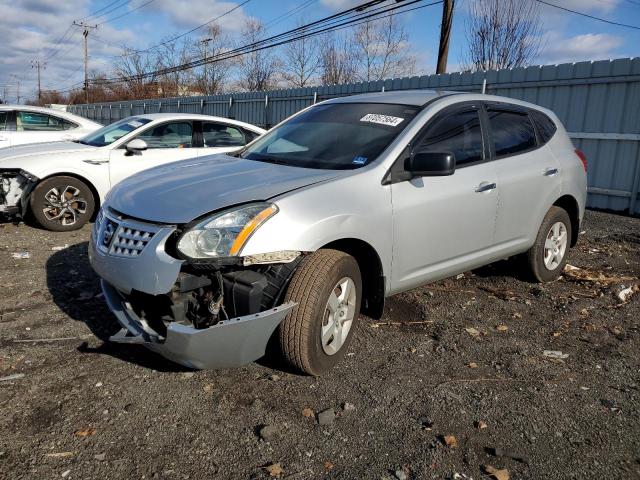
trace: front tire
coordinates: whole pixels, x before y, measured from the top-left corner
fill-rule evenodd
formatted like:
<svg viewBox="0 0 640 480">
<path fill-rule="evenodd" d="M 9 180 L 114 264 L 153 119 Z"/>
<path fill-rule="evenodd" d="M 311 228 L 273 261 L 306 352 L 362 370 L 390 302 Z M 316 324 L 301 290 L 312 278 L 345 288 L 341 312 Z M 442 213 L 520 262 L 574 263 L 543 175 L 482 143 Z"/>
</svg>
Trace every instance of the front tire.
<svg viewBox="0 0 640 480">
<path fill-rule="evenodd" d="M 304 259 L 291 280 L 285 296 L 285 301 L 294 301 L 298 304 L 279 326 L 279 338 L 282 355 L 289 365 L 303 373 L 316 376 L 320 375 L 331 369 L 344 357 L 354 333 L 360 309 L 362 293 L 362 283 L 360 270 L 357 263 L 353 257 L 343 252 L 329 249 L 321 249 Z"/>
<path fill-rule="evenodd" d="M 70 231 L 79 229 L 92 218 L 95 208 L 95 201 L 93 193 L 87 184 L 77 178 L 66 176 L 58 176 L 46 179 L 38 184 L 32 193 L 29 200 L 30 210 L 36 222 L 46 230 L 61 232 Z"/>
<path fill-rule="evenodd" d="M 538 282 L 548 282 L 557 279 L 561 274 L 567 261 L 567 255 L 570 247 L 572 235 L 572 227 L 568 213 L 560 207 L 552 206 L 546 215 L 541 225 L 535 243 L 527 253 L 527 262 L 533 279 Z"/>
</svg>

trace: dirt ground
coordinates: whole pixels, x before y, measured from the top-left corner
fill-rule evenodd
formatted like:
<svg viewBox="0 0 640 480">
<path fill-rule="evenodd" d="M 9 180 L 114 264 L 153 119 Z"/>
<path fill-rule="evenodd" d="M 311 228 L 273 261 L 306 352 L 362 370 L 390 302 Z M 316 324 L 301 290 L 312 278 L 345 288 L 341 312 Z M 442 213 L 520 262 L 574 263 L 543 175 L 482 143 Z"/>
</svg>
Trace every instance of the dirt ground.
<svg viewBox="0 0 640 480">
<path fill-rule="evenodd" d="M 388 299 L 385 317 L 379 322 L 361 316 L 357 335 L 344 362 L 329 374 L 319 379 L 290 374 L 270 358 L 235 370 L 188 371 L 138 346 L 118 346 L 102 341 L 117 328 L 100 295 L 98 283 L 86 259 L 89 228 L 70 234 L 54 234 L 22 225 L 0 224 L 0 479 L 113 479 L 310 478 L 377 479 L 508 478 L 501 472 L 489 477 L 485 466 L 508 470 L 511 479 L 640 479 L 640 292 L 622 302 L 617 293 L 640 282 L 640 219 L 588 211 L 577 248 L 571 251 L 569 263 L 577 267 L 552 284 L 538 285 L 523 279 L 519 262 L 511 259 Z M 543 355 L 545 350 L 562 352 L 559 359 Z M 13 258 L 14 253 L 29 252 L 30 258 Z"/>
</svg>

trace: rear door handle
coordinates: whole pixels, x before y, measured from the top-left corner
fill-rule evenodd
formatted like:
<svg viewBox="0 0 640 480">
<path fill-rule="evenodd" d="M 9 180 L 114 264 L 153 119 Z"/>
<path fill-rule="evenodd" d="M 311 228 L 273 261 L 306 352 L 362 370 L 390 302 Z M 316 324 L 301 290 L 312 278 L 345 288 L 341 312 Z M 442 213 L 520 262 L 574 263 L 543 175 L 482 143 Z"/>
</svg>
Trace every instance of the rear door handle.
<svg viewBox="0 0 640 480">
<path fill-rule="evenodd" d="M 475 190 L 476 193 L 487 192 L 496 189 L 497 187 L 496 183 L 492 183 L 488 182 L 484 181 L 486 182 L 481 182 L 477 188 Z"/>
<path fill-rule="evenodd" d="M 558 173 L 558 169 L 556 168 L 546 168 L 543 174 L 545 176 L 553 176 L 557 174 Z"/>
</svg>

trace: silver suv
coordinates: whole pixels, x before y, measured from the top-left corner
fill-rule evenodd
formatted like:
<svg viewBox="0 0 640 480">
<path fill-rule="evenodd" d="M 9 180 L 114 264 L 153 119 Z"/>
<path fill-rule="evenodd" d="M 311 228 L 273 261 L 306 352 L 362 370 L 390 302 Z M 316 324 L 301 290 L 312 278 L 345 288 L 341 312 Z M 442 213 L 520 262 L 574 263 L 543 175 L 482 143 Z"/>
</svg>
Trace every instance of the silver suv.
<svg viewBox="0 0 640 480">
<path fill-rule="evenodd" d="M 515 255 L 524 254 L 533 280 L 542 282 L 556 279 L 563 270 L 569 248 L 576 243 L 586 199 L 586 160 L 573 146 L 558 118 L 550 111 L 528 103 L 494 96 L 423 90 L 366 94 L 326 101 L 303 110 L 236 153 L 184 161 L 137 174 L 112 189 L 96 221 L 90 245 L 90 261 L 101 278 L 105 298 L 123 328 L 112 341 L 142 344 L 170 359 L 193 368 L 229 367 L 249 362 L 263 356 L 272 335 L 289 365 L 307 374 L 318 375 L 333 367 L 347 351 L 360 313 L 379 319 L 387 296 Z"/>
</svg>

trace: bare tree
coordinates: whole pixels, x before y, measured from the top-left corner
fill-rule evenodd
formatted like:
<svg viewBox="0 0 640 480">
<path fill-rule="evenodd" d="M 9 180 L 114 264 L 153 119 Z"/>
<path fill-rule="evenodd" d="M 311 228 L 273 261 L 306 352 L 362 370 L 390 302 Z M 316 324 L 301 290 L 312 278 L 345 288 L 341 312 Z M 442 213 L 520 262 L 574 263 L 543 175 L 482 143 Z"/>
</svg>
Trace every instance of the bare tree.
<svg viewBox="0 0 640 480">
<path fill-rule="evenodd" d="M 183 43 L 171 42 L 163 42 L 154 50 L 155 62 L 154 62 L 158 69 L 169 69 L 175 66 L 186 63 L 190 60 L 189 53 L 187 49 L 188 40 Z M 188 92 L 189 73 L 184 70 L 177 70 L 159 75 L 156 81 L 158 88 L 158 95 L 163 97 L 172 96 L 179 96 L 190 93 Z"/>
<path fill-rule="evenodd" d="M 541 36 L 540 17 L 538 4 L 532 0 L 479 0 L 469 3 L 470 10 L 466 26 L 466 34 L 469 47 L 467 54 L 463 56 L 465 70 L 490 70 L 506 68 L 514 68 L 528 65 L 539 54 L 541 43 Z"/>
<path fill-rule="evenodd" d="M 284 62 L 282 68 L 282 75 L 288 87 L 305 87 L 312 84 L 321 66 L 320 45 L 318 37 L 314 36 L 305 37 L 285 45 L 284 50 Z M 306 31 L 302 29 L 299 34 L 304 35 Z M 300 21 L 299 26 L 304 25 L 304 21 Z"/>
<path fill-rule="evenodd" d="M 408 36 L 404 27 L 396 17 L 392 15 L 381 20 L 366 22 L 358 26 L 353 36 L 353 43 L 356 50 L 358 69 L 357 75 L 359 80 L 368 81 L 411 75 L 415 74 L 415 57 L 408 53 Z"/>
<path fill-rule="evenodd" d="M 236 62 L 231 59 L 220 59 L 193 70 L 191 74 L 194 88 L 200 92 L 211 94 L 218 94 L 223 92 L 229 77 L 230 72 Z M 223 33 L 218 25 L 214 24 L 209 26 L 205 37 L 192 43 L 191 47 L 192 57 L 197 58 L 218 58 L 231 49 L 231 42 L 228 36 Z"/>
<path fill-rule="evenodd" d="M 152 52 L 142 52 L 129 49 L 124 49 L 123 54 L 116 59 L 113 66 L 115 75 L 120 81 L 120 84 L 127 93 L 125 98 L 136 99 L 149 98 L 158 96 L 157 85 L 158 78 L 156 74 L 145 76 L 146 72 L 155 72 L 158 68 L 158 60 L 156 55 Z"/>
<path fill-rule="evenodd" d="M 276 83 L 276 76 L 279 66 L 279 61 L 272 49 L 259 50 L 255 49 L 248 53 L 239 57 L 238 77 L 237 86 L 239 89 L 249 91 L 258 91 L 267 90 L 274 87 Z M 245 44 L 252 44 L 258 42 L 264 38 L 266 32 L 263 24 L 256 20 L 251 19 L 246 22 L 242 32 L 242 42 Z"/>
<path fill-rule="evenodd" d="M 322 38 L 320 46 L 320 64 L 319 68 L 320 72 L 320 82 L 324 85 L 329 85 L 356 82 L 356 68 L 355 55 L 353 50 L 353 46 L 347 38 L 343 37 L 336 38 L 333 34 L 327 34 Z"/>
</svg>

